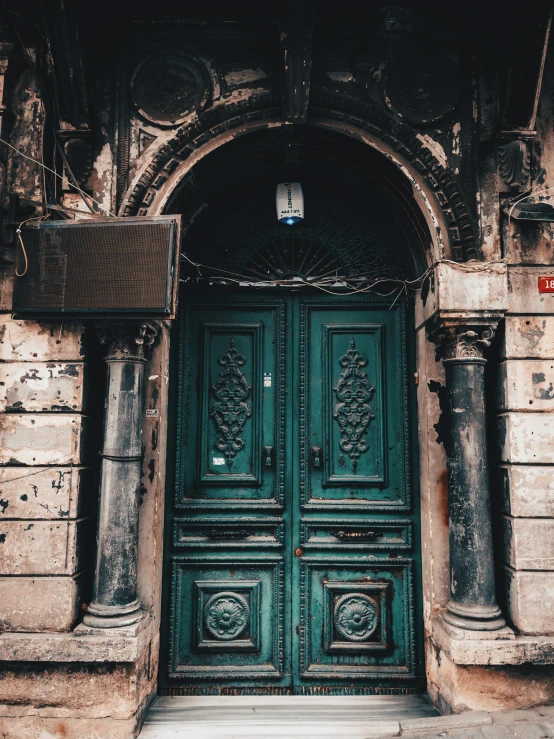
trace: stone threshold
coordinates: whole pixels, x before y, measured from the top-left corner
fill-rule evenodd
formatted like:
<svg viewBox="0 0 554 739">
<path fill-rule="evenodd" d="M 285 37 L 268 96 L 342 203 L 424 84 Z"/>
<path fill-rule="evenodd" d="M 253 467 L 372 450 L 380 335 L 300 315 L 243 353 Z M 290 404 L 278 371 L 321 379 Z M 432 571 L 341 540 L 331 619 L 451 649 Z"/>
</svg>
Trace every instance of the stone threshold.
<svg viewBox="0 0 554 739">
<path fill-rule="evenodd" d="M 424 694 L 404 696 L 215 696 L 159 697 L 153 701 L 138 739 L 249 739 L 334 739 L 341 736 L 350 739 L 367 739 L 371 737 L 398 736 L 401 732 L 401 721 L 412 722 L 419 720 L 432 721 L 437 714 Z"/>
<path fill-rule="evenodd" d="M 0 661 L 59 662 L 80 662 L 87 663 L 102 662 L 131 663 L 136 661 L 153 638 L 155 629 L 154 621 L 150 616 L 146 616 L 140 622 L 130 627 L 111 629 L 91 629 L 81 624 L 72 632 L 62 633 L 6 632 L 0 633 Z"/>
<path fill-rule="evenodd" d="M 517 635 L 508 627 L 495 631 L 470 631 L 453 627 L 447 624 L 440 614 L 433 619 L 431 637 L 434 644 L 447 655 L 452 662 L 459 665 L 520 665 L 526 663 L 537 665 L 545 665 L 554 664 L 554 635 L 546 636 L 527 636 Z"/>
</svg>

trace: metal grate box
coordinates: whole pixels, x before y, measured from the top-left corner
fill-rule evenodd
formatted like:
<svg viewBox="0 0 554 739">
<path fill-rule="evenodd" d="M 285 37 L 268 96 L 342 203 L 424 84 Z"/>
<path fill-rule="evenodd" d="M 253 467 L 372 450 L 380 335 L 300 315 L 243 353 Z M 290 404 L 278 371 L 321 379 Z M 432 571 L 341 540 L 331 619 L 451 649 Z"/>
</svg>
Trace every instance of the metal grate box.
<svg viewBox="0 0 554 739">
<path fill-rule="evenodd" d="M 89 317 L 94 313 L 104 317 L 143 316 L 171 318 L 175 316 L 179 269 L 180 216 L 156 216 L 150 217 L 98 219 L 90 220 L 45 222 L 22 229 L 21 234 L 28 260 L 28 269 L 24 277 L 15 277 L 13 309 L 16 316 L 54 317 L 58 316 Z M 25 263 L 23 251 L 18 242 L 16 265 L 19 273 L 23 271 Z"/>
</svg>

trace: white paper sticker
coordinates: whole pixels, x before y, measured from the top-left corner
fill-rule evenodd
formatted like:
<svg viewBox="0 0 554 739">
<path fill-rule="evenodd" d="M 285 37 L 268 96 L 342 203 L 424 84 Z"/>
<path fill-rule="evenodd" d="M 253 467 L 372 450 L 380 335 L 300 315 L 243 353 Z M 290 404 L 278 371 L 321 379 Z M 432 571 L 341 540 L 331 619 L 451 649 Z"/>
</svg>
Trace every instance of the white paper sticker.
<svg viewBox="0 0 554 739">
<path fill-rule="evenodd" d="M 271 387 L 272 385 L 272 378 L 271 373 L 264 373 L 264 387 Z"/>
<path fill-rule="evenodd" d="M 146 409 L 146 417 L 158 417 L 158 409 Z"/>
<path fill-rule="evenodd" d="M 213 464 L 217 466 L 225 465 L 225 458 L 221 457 L 213 457 Z"/>
</svg>

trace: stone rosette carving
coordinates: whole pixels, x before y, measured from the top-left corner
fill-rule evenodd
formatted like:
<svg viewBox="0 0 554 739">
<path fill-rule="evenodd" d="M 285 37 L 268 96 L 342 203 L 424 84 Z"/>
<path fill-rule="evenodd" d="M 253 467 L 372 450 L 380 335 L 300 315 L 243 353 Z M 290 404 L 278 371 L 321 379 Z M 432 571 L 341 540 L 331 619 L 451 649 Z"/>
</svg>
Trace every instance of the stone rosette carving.
<svg viewBox="0 0 554 739">
<path fill-rule="evenodd" d="M 224 368 L 218 375 L 217 381 L 212 387 L 212 392 L 216 401 L 210 409 L 210 415 L 214 422 L 218 435 L 216 446 L 224 455 L 230 467 L 234 457 L 245 447 L 245 440 L 240 436 L 247 420 L 251 415 L 251 409 L 246 401 L 250 397 L 251 388 L 240 368 L 246 363 L 246 358 L 238 352 L 232 338 L 229 350 L 221 355 L 218 359 L 218 363 Z"/>
<path fill-rule="evenodd" d="M 204 623 L 210 634 L 219 640 L 228 641 L 238 638 L 245 632 L 250 620 L 250 610 L 247 600 L 241 594 L 230 592 L 222 592 L 214 595 L 207 601 L 204 607 Z"/>
<path fill-rule="evenodd" d="M 451 57 L 447 55 L 423 54 L 411 54 L 394 61 L 387 73 L 385 83 L 385 101 L 388 107 L 411 123 L 423 125 L 439 121 L 444 118 L 456 108 L 459 97 L 459 86 L 457 68 Z"/>
<path fill-rule="evenodd" d="M 356 472 L 359 456 L 370 448 L 364 437 L 367 433 L 370 423 L 374 416 L 369 402 L 374 391 L 373 387 L 369 385 L 368 375 L 360 369 L 368 364 L 368 360 L 357 349 L 353 338 L 349 350 L 339 360 L 339 364 L 345 368 L 341 374 L 334 390 L 339 402 L 335 405 L 333 416 L 339 424 L 341 435 L 340 447 L 352 460 L 353 471 Z"/>
<path fill-rule="evenodd" d="M 334 622 L 336 630 L 340 636 L 349 641 L 366 641 L 371 637 L 377 628 L 379 621 L 379 609 L 376 601 L 368 595 L 361 593 L 348 593 L 337 599 L 334 609 Z"/>
<path fill-rule="evenodd" d="M 203 64 L 193 57 L 182 53 L 167 53 L 163 52 L 145 59 L 136 69 L 131 80 L 131 96 L 137 110 L 142 117 L 158 126 L 171 126 L 180 124 L 193 112 L 204 108 L 210 96 L 211 87 L 209 74 Z"/>
<path fill-rule="evenodd" d="M 153 345 L 162 325 L 157 321 L 127 321 L 123 322 L 113 321 L 113 322 L 96 323 L 96 329 L 101 344 L 108 347 L 106 360 L 120 359 L 139 360 L 144 359 L 148 350 Z"/>
</svg>

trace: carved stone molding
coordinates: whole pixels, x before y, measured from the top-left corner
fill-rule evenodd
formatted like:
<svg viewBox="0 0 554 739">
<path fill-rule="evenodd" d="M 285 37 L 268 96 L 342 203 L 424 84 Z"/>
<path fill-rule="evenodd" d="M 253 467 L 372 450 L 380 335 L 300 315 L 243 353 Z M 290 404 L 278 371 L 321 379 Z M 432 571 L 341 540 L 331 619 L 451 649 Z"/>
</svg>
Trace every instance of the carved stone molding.
<svg viewBox="0 0 554 739">
<path fill-rule="evenodd" d="M 107 345 L 108 349 L 105 361 L 124 359 L 135 360 L 144 360 L 146 352 L 153 344 L 161 328 L 160 321 L 113 321 L 113 322 L 96 323 L 96 330 L 102 345 Z"/>
<path fill-rule="evenodd" d="M 489 324 L 479 325 L 458 324 L 437 326 L 430 333 L 430 338 L 438 347 L 442 359 L 484 359 L 485 351 L 491 344 L 495 334 L 497 322 Z"/>
<path fill-rule="evenodd" d="M 457 177 L 441 164 L 429 149 L 424 146 L 412 127 L 368 104 L 315 89 L 310 94 L 311 117 L 353 126 L 361 131 L 368 131 L 385 142 L 403 158 L 412 163 L 432 191 L 447 224 L 451 243 L 452 259 L 460 262 L 480 258 L 476 225 L 464 192 Z M 120 216 L 147 215 L 159 190 L 176 169 L 202 146 L 206 144 L 226 130 L 240 129 L 245 123 L 279 118 L 279 110 L 273 96 L 269 93 L 255 95 L 238 103 L 233 102 L 216 109 L 208 109 L 194 121 L 177 129 L 175 136 L 153 154 L 151 161 L 126 197 L 120 210 Z"/>
<path fill-rule="evenodd" d="M 83 136 L 74 136 L 67 138 L 63 147 L 66 158 L 72 173 L 80 186 L 83 186 L 90 176 L 93 166 L 93 151 L 90 136 L 85 135 Z"/>
<path fill-rule="evenodd" d="M 457 69 L 452 59 L 447 54 L 437 55 L 416 53 L 399 58 L 391 65 L 386 75 L 385 86 L 385 102 L 390 109 L 415 125 L 427 125 L 441 120 L 454 111 L 459 101 L 460 93 Z"/>
<path fill-rule="evenodd" d="M 506 191 L 526 191 L 530 185 L 531 165 L 531 152 L 532 142 L 536 134 L 532 131 L 506 131 L 501 134 L 498 150 L 498 160 L 499 172 L 504 183 Z"/>
<path fill-rule="evenodd" d="M 207 103 L 211 93 L 210 79 L 207 71 L 201 61 L 191 56 L 181 53 L 163 53 L 152 56 L 142 62 L 136 69 L 131 81 L 131 93 L 136 109 L 143 118 L 158 126 L 171 126 L 181 124 L 193 111 L 203 109 Z"/>
</svg>

